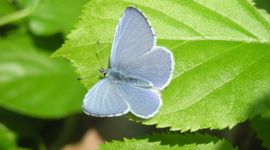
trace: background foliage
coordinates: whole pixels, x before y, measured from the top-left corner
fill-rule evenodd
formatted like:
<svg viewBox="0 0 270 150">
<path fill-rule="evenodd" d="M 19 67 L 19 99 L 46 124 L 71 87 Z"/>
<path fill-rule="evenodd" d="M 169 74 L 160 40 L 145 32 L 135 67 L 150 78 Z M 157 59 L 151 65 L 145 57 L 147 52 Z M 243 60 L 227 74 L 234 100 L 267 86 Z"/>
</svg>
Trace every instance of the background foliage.
<svg viewBox="0 0 270 150">
<path fill-rule="evenodd" d="M 103 138 L 108 141 L 125 137 L 131 138 L 120 141 L 113 141 L 101 146 L 101 149 L 231 149 L 239 148 L 243 149 L 266 148 L 270 149 L 269 124 L 269 112 L 270 102 L 269 98 L 270 82 L 270 32 L 269 1 L 234 0 L 220 1 L 222 0 L 208 1 L 200 0 L 164 1 L 120 0 L 110 1 L 92 0 L 88 2 L 84 0 L 39 0 L 0 0 L 0 119 L 0 149 L 15 149 L 22 147 L 33 149 L 59 149 L 70 142 L 77 142 L 89 127 L 96 128 Z M 116 25 L 121 14 L 128 5 L 136 6 L 147 16 L 156 32 L 158 40 L 158 44 L 169 48 L 173 52 L 176 62 L 175 71 L 171 84 L 164 90 L 162 95 L 164 104 L 157 116 L 148 120 L 140 120 L 131 115 L 125 117 L 106 119 L 99 119 L 81 114 L 81 105 L 83 96 L 89 88 L 98 81 L 100 65 L 107 67 L 111 44 Z M 87 77 L 81 83 L 75 79 L 79 77 Z M 102 56 L 100 64 L 95 54 Z M 242 141 L 236 138 L 246 136 Z M 172 132 L 178 130 L 189 133 Z M 141 123 L 145 125 L 137 125 L 134 121 Z M 262 145 L 255 136 L 263 141 Z M 57 56 L 67 58 L 70 62 Z M 149 134 L 156 131 L 158 134 Z M 115 132 L 109 130 L 113 128 Z"/>
</svg>

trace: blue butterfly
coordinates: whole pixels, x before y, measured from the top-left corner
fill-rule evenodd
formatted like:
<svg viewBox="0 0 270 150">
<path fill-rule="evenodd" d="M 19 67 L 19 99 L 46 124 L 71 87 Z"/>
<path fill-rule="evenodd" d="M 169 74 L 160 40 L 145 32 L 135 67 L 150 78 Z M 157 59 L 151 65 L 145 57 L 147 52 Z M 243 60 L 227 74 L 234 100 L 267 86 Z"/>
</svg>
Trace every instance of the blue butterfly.
<svg viewBox="0 0 270 150">
<path fill-rule="evenodd" d="M 173 55 L 169 50 L 164 47 L 156 46 L 156 38 L 153 29 L 145 16 L 136 7 L 128 6 L 122 15 L 117 26 L 111 51 L 109 66 L 107 70 L 103 69 L 102 72 L 105 77 L 92 87 L 85 96 L 83 102 L 83 109 L 86 114 L 99 117 L 107 117 L 120 116 L 130 112 L 138 117 L 146 119 L 150 118 L 157 114 L 158 111 L 162 105 L 161 95 L 159 91 L 165 88 L 169 83 L 172 77 L 172 73 L 174 68 L 174 62 Z"/>
</svg>

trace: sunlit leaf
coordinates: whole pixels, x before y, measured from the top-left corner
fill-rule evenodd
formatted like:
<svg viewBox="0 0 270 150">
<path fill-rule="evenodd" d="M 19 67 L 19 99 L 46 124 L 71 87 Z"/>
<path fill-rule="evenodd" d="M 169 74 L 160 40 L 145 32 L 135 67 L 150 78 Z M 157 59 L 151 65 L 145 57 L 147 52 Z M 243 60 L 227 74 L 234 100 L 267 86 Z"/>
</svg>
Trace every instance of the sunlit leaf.
<svg viewBox="0 0 270 150">
<path fill-rule="evenodd" d="M 169 127 L 173 130 L 196 130 L 204 128 L 220 129 L 233 126 L 238 123 L 266 111 L 269 107 L 269 101 L 265 101 L 264 97 L 266 92 L 270 90 L 270 25 L 265 15 L 262 15 L 252 4 L 247 1 L 241 0 L 217 0 L 213 1 L 201 0 L 179 0 L 175 1 L 171 0 L 166 1 L 158 0 L 145 1 L 141 0 L 136 1 L 126 0 L 104 1 L 94 0 L 89 2 L 85 8 L 75 29 L 68 35 L 68 39 L 63 47 L 56 52 L 53 56 L 62 56 L 70 60 L 77 69 L 77 72 L 83 77 L 90 77 L 82 81 L 86 88 L 90 88 L 98 79 L 100 65 L 96 55 L 100 56 L 103 67 L 108 62 L 111 44 L 116 25 L 121 14 L 128 5 L 133 5 L 143 11 L 153 26 L 156 32 L 158 40 L 158 44 L 167 47 L 173 52 L 176 62 L 173 80 L 169 86 L 163 91 L 163 106 L 157 116 L 149 120 L 142 120 L 144 124 L 157 124 L 157 127 Z"/>
<path fill-rule="evenodd" d="M 124 139 L 124 141 L 114 141 L 101 145 L 101 149 L 104 150 L 116 150 L 120 149 L 131 150 L 139 150 L 143 149 L 156 150 L 164 150 L 162 149 L 169 150 L 171 149 L 176 150 L 191 150 L 195 149 L 202 150 L 233 150 L 234 148 L 226 141 L 217 139 L 217 138 L 206 135 L 195 134 L 195 135 L 188 134 L 184 135 L 177 134 L 173 134 L 167 133 L 169 134 L 156 134 L 148 138 L 142 139 Z"/>
</svg>

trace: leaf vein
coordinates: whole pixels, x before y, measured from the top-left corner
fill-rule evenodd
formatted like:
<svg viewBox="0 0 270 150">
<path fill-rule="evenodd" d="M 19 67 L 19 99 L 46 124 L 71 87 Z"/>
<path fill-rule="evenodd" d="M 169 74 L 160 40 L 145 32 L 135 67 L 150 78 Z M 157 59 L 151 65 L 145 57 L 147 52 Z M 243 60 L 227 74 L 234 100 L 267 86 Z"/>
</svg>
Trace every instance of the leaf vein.
<svg viewBox="0 0 270 150">
<path fill-rule="evenodd" d="M 216 11 L 211 9 L 208 7 L 193 0 L 192 1 L 193 3 L 202 8 L 203 8 L 211 13 L 216 15 L 218 19 L 212 19 L 215 17 L 207 18 L 210 19 L 215 20 L 221 22 L 225 24 L 233 30 L 237 29 L 238 31 L 254 38 L 257 40 L 259 40 L 259 38 L 255 35 L 236 22 L 228 17 L 223 15 Z M 229 22 L 227 23 L 225 22 L 220 20 L 224 19 L 228 21 Z M 228 23 L 231 23 L 231 25 L 229 24 Z"/>
<path fill-rule="evenodd" d="M 262 56 L 263 57 L 258 57 L 260 58 L 256 59 L 239 72 L 236 76 L 229 80 L 225 82 L 223 82 L 225 83 L 221 85 L 216 88 L 215 88 L 208 92 L 203 96 L 199 98 L 198 99 L 196 102 L 189 106 L 183 109 L 185 109 L 185 110 L 192 107 L 193 106 L 202 100 L 206 97 L 208 96 L 219 89 L 232 82 L 233 81 L 234 81 L 243 73 L 251 66 L 258 62 L 260 60 L 270 55 L 270 52 L 268 53 L 267 54 Z M 182 110 L 178 110 L 166 113 L 167 114 L 163 114 L 163 115 L 167 115 L 173 113 L 179 112 L 183 110 L 181 109 Z"/>
</svg>

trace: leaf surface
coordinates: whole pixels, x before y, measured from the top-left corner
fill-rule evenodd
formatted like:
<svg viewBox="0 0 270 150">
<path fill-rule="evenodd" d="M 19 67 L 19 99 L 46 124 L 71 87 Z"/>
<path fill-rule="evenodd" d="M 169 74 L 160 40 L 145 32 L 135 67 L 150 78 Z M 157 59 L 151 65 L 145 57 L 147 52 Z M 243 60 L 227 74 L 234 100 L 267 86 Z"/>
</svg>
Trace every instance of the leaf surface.
<svg viewBox="0 0 270 150">
<path fill-rule="evenodd" d="M 23 0 L 21 3 L 22 6 L 26 8 L 28 7 L 32 7 L 33 11 L 29 17 L 29 26 L 31 31 L 38 35 L 50 35 L 54 34 L 58 32 L 62 32 L 66 34 L 69 33 L 78 18 L 79 15 L 83 6 L 87 1 L 88 0 L 75 0 L 77 1 L 71 0 Z"/>
<path fill-rule="evenodd" d="M 0 123 L 0 149 L 3 150 L 16 150 L 17 148 L 16 139 L 16 135 L 7 128 L 4 125 Z"/>
<path fill-rule="evenodd" d="M 259 116 L 252 119 L 251 122 L 251 127 L 256 131 L 256 135 L 261 141 L 262 139 L 262 146 L 263 146 L 268 149 L 270 149 L 270 133 L 269 135 L 270 131 L 270 112 L 269 110 L 268 114 L 264 115 L 259 117 Z"/>
<path fill-rule="evenodd" d="M 1 0 L 0 3 L 0 17 L 4 16 L 14 11 L 15 9 L 8 0 Z"/>
<path fill-rule="evenodd" d="M 194 134 L 195 135 L 189 134 L 182 135 L 180 134 L 162 133 L 164 134 L 155 134 L 147 138 L 141 139 L 124 139 L 124 141 L 114 141 L 101 145 L 101 149 L 104 150 L 116 150 L 118 149 L 135 150 L 147 149 L 152 150 L 161 150 L 165 149 L 165 150 L 169 149 L 178 150 L 188 150 L 192 149 L 205 150 L 232 150 L 234 149 L 227 141 L 223 140 L 219 140 L 218 138 L 212 137 L 208 135 Z"/>
<path fill-rule="evenodd" d="M 265 93 L 270 90 L 270 27 L 269 20 L 249 2 L 244 0 L 216 0 L 212 1 L 204 0 L 192 0 L 144 1 L 140 0 L 136 1 L 125 0 L 107 1 L 103 1 L 93 0 L 88 3 L 85 8 L 75 29 L 68 35 L 68 39 L 64 45 L 53 56 L 62 56 L 70 60 L 77 69 L 77 72 L 83 77 L 90 77 L 82 81 L 86 88 L 91 88 L 98 80 L 100 66 L 96 55 L 98 55 L 104 68 L 108 62 L 111 44 L 116 25 L 121 14 L 128 5 L 134 5 L 144 13 L 151 23 L 157 35 L 159 45 L 167 47 L 173 52 L 176 63 L 172 82 L 163 92 L 163 106 L 157 116 L 149 120 L 140 120 L 145 124 L 157 124 L 157 127 L 171 127 L 171 130 L 193 131 L 204 128 L 219 129 L 230 127 L 249 118 L 266 111 L 270 106 L 269 102 L 264 100 Z"/>
<path fill-rule="evenodd" d="M 17 34 L 0 40 L 0 94 L 0 106 L 13 111 L 36 117 L 47 118 L 56 118 L 63 117 L 70 114 L 80 112 L 81 110 L 81 103 L 85 90 L 77 80 L 73 69 L 66 61 L 57 59 L 52 60 L 47 53 L 40 51 L 35 48 L 31 38 L 23 34 Z"/>
</svg>

